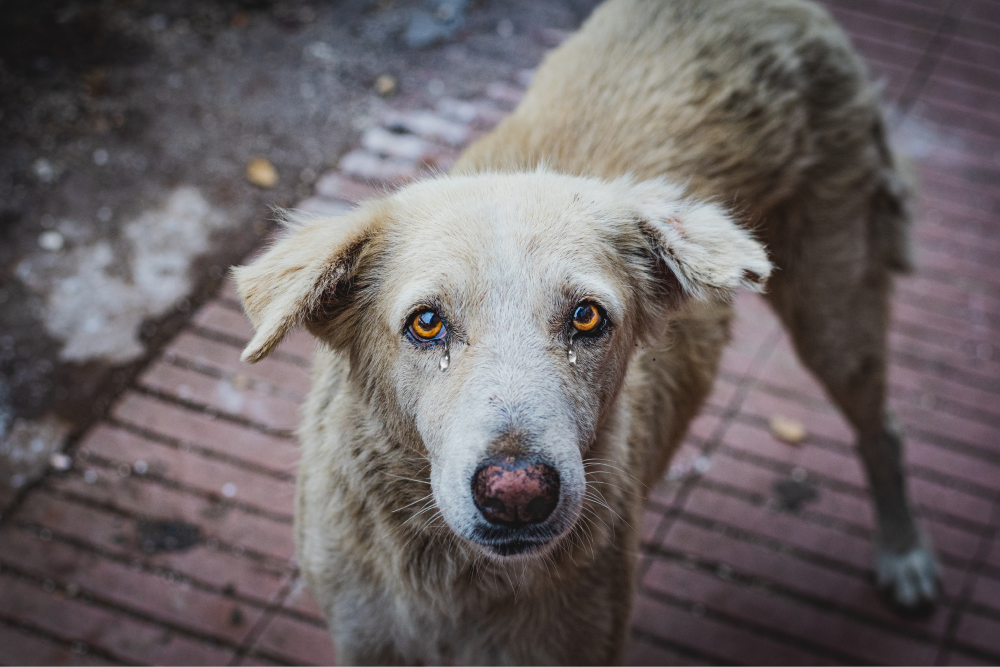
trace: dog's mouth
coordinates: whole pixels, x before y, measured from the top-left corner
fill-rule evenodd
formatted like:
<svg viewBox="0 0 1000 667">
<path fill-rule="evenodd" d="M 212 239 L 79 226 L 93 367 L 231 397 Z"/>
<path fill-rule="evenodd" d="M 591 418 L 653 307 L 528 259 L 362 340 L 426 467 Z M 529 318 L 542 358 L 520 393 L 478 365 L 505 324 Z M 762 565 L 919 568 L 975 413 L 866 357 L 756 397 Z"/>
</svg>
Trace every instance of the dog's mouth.
<svg viewBox="0 0 1000 667">
<path fill-rule="evenodd" d="M 539 526 L 531 526 L 516 528 L 491 525 L 479 525 L 472 529 L 471 540 L 484 549 L 488 555 L 501 558 L 520 556 L 528 556 L 542 552 L 551 544 L 555 542 L 559 536 L 554 530 Z"/>
</svg>

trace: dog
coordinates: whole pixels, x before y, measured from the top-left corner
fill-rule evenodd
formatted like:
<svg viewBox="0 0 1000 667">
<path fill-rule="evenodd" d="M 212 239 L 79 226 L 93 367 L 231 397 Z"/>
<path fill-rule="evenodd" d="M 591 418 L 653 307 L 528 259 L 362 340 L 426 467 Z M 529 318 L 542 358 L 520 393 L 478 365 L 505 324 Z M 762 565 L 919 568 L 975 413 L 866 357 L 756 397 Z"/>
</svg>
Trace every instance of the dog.
<svg viewBox="0 0 1000 667">
<path fill-rule="evenodd" d="M 910 508 L 901 461 L 902 435 L 886 406 L 886 343 L 892 274 L 911 268 L 907 234 L 912 187 L 887 142 L 876 91 L 845 35 L 822 8 L 799 0 L 612 0 L 597 8 L 581 30 L 546 58 L 516 111 L 463 154 L 451 172 L 416 182 L 334 218 L 291 218 L 286 234 L 253 264 L 235 269 L 235 280 L 256 333 L 242 355 L 249 363 L 263 358 L 297 325 L 319 339 L 311 392 L 304 407 L 295 527 L 299 562 L 330 626 L 339 657 L 347 663 L 610 663 L 622 660 L 633 591 L 642 505 L 708 393 L 728 335 L 732 296 L 740 289 L 762 292 L 788 330 L 800 358 L 854 427 L 877 509 L 876 581 L 892 604 L 911 611 L 934 603 L 938 566 Z"/>
</svg>

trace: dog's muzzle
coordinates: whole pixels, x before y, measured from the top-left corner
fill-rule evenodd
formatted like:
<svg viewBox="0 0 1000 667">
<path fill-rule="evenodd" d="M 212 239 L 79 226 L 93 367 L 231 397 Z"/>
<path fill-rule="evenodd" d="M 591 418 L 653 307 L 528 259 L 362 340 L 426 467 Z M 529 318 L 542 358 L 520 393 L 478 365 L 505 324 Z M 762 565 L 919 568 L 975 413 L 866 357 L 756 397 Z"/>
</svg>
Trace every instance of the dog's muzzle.
<svg viewBox="0 0 1000 667">
<path fill-rule="evenodd" d="M 513 555 L 530 551 L 549 542 L 555 536 L 543 525 L 559 503 L 560 485 L 559 474 L 555 468 L 543 462 L 520 459 L 512 456 L 499 456 L 487 461 L 473 475 L 471 487 L 475 506 L 491 526 L 480 526 L 475 531 L 477 540 L 499 555 Z"/>
</svg>

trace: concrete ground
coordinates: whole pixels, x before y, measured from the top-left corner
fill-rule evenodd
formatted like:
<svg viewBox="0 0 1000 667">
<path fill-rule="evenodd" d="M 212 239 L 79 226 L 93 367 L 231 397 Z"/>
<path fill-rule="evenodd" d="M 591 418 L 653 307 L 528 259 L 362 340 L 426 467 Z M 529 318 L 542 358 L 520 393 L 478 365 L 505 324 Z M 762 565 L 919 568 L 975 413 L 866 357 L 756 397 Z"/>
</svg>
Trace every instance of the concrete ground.
<svg viewBox="0 0 1000 667">
<path fill-rule="evenodd" d="M 251 368 L 237 361 L 250 332 L 229 285 L 212 282 L 230 261 L 259 245 L 269 202 L 334 213 L 386 181 L 446 166 L 460 148 L 511 109 L 543 52 L 577 24 L 587 7 L 567 3 L 475 4 L 445 43 L 417 50 L 404 45 L 415 5 L 212 5 L 213 20 L 198 18 L 194 8 L 119 4 L 49 13 L 49 27 L 113 25 L 120 37 L 93 37 L 121 62 L 99 62 L 112 86 L 104 99 L 54 54 L 15 59 L 2 50 L 3 207 L 3 332 L 0 347 L 8 392 L 5 445 L 12 475 L 26 475 L 8 490 L 0 527 L 0 661 L 8 663 L 327 663 L 336 653 L 292 560 L 291 525 L 296 408 L 308 384 L 309 338 L 296 334 L 271 358 Z M 633 663 L 846 663 L 995 664 L 1000 661 L 1000 278 L 1000 114 L 1000 5 L 986 0 L 832 0 L 828 3 L 883 84 L 895 142 L 918 162 L 922 195 L 915 233 L 919 271 L 899 282 L 892 336 L 891 402 L 909 434 L 908 462 L 915 500 L 941 557 L 944 600 L 930 619 L 903 621 L 884 608 L 871 587 L 871 510 L 848 428 L 798 363 L 773 317 L 755 297 L 740 300 L 735 335 L 712 397 L 653 497 L 644 521 L 642 571 L 628 658 Z M 277 166 L 278 185 L 264 190 L 246 182 L 243 171 L 255 155 Z M 805 427 L 805 439 L 794 445 L 774 437 L 776 416 Z M 124 135 L 127 103 L 130 99 L 148 114 L 138 135 Z M 373 89 L 384 72 L 394 76 L 399 93 L 381 98 Z M 82 418 L 70 408 L 96 398 L 115 401 Z M 74 103 L 80 115 L 60 131 L 55 110 Z M 50 444 L 74 431 L 66 457 L 51 457 Z M 1 28 L 30 44 L 30 30 Z M 278 54 L 262 68 L 263 43 Z M 92 311 L 105 318 L 95 330 L 86 325 Z M 378 54 L 366 70 L 359 49 Z M 109 105 L 102 126 L 96 100 Z M 266 75 L 262 89 L 245 83 Z"/>
</svg>

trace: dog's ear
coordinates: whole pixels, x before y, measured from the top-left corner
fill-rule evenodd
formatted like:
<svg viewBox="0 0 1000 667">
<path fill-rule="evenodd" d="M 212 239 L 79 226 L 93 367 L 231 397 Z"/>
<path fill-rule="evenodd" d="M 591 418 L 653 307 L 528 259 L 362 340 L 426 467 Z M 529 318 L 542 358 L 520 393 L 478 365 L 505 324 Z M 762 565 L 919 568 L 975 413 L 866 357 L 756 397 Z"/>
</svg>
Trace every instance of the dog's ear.
<svg viewBox="0 0 1000 667">
<path fill-rule="evenodd" d="M 365 248 L 375 234 L 379 217 L 370 205 L 343 216 L 302 221 L 291 220 L 286 225 L 286 235 L 278 240 L 252 264 L 233 268 L 233 276 L 244 307 L 257 333 L 242 353 L 241 360 L 253 363 L 265 358 L 294 327 L 307 322 L 320 310 L 329 308 L 330 304 L 347 294 Z"/>
<path fill-rule="evenodd" d="M 668 271 L 674 288 L 682 298 L 708 299 L 713 298 L 731 299 L 739 288 L 762 292 L 773 267 L 764 248 L 749 232 L 738 225 L 732 215 L 714 203 L 693 201 L 680 197 L 679 189 L 659 180 L 636 185 L 640 200 L 639 224 L 649 249 L 658 264 Z"/>
</svg>

